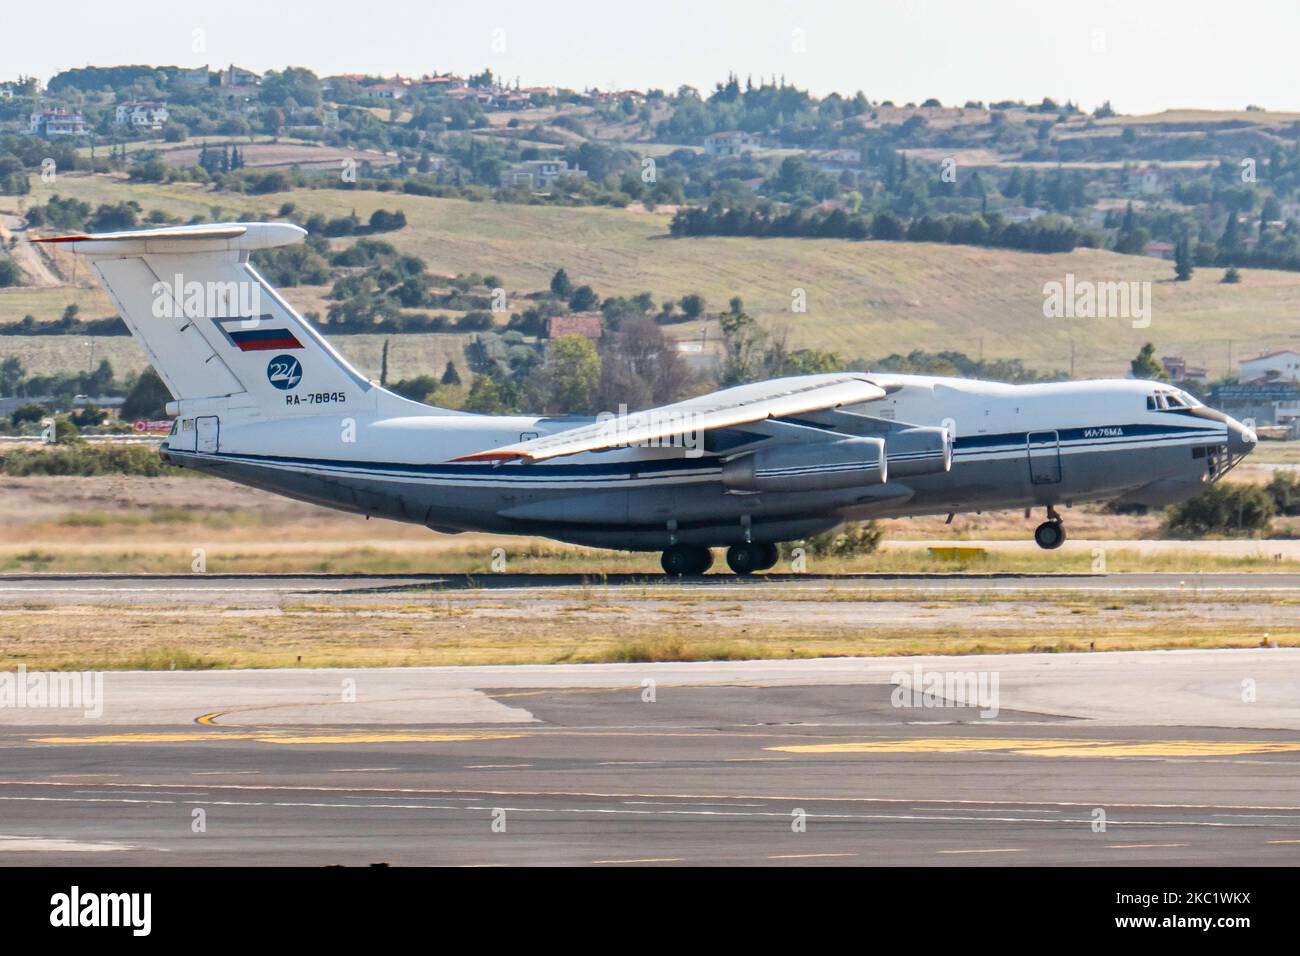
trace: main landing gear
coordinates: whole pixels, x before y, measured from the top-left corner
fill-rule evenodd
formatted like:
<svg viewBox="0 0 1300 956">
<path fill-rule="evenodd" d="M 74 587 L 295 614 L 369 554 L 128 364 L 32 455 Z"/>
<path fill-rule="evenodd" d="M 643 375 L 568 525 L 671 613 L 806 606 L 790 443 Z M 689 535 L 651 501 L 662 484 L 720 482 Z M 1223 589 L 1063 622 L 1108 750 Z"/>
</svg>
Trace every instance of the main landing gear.
<svg viewBox="0 0 1300 956">
<path fill-rule="evenodd" d="M 1066 534 L 1061 517 L 1050 504 L 1047 508 L 1047 520 L 1038 526 L 1034 533 L 1035 540 L 1039 547 L 1048 550 L 1058 549 L 1065 542 Z"/>
<path fill-rule="evenodd" d="M 666 574 L 676 577 L 701 575 L 708 571 L 713 562 L 712 552 L 707 548 L 695 545 L 683 544 L 673 544 L 665 550 L 661 558 L 661 564 Z"/>
<path fill-rule="evenodd" d="M 666 575 L 677 577 L 703 575 L 713 564 L 713 555 L 709 549 L 698 545 L 674 544 L 663 552 L 661 563 Z M 779 558 L 779 552 L 776 544 L 765 543 L 761 544 L 742 544 L 729 547 L 726 553 L 727 564 L 734 573 L 744 575 L 767 570 L 775 566 Z"/>
<path fill-rule="evenodd" d="M 751 544 L 734 545 L 728 548 L 726 558 L 728 565 L 733 572 L 740 575 L 747 575 L 757 571 L 765 571 L 775 566 L 779 558 L 778 547 L 773 543 Z"/>
</svg>

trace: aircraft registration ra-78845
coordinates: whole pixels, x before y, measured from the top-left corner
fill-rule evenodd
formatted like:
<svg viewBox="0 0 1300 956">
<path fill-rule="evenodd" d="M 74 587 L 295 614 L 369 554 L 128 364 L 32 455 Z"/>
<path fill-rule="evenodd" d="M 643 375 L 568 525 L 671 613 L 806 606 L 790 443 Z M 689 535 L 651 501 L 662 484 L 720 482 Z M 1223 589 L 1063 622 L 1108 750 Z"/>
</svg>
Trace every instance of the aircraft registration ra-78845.
<svg viewBox="0 0 1300 956">
<path fill-rule="evenodd" d="M 770 569 L 777 562 L 777 544 L 829 530 L 848 520 L 1009 509 L 1046 509 L 1035 540 L 1049 550 L 1064 542 L 1061 505 L 1106 499 L 1160 506 L 1193 496 L 1226 473 L 1255 446 L 1253 430 L 1174 387 L 1135 379 L 1017 385 L 906 374 L 855 372 L 790 377 L 734 387 L 636 414 L 593 419 L 469 414 L 410 401 L 371 381 L 345 359 L 265 281 L 249 261 L 250 252 L 301 241 L 306 231 L 286 223 L 232 223 L 43 239 L 63 243 L 88 261 L 174 398 L 167 410 L 176 420 L 160 451 L 166 461 L 291 497 L 365 515 L 423 524 L 439 532 L 475 531 L 541 536 L 587 546 L 661 552 L 666 573 L 701 574 L 712 565 L 712 547 L 726 547 L 728 565 L 739 574 Z"/>
</svg>

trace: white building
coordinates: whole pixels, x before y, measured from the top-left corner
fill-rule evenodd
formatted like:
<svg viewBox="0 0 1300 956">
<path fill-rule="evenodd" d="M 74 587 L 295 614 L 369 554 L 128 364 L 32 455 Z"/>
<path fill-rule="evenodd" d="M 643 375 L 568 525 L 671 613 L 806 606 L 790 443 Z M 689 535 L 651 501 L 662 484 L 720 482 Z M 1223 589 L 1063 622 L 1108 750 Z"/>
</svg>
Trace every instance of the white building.
<svg viewBox="0 0 1300 956">
<path fill-rule="evenodd" d="M 1158 166 L 1143 166 L 1127 169 L 1124 175 L 1126 192 L 1131 195 L 1137 194 L 1156 195 L 1162 194 L 1168 191 L 1170 183 L 1167 171 Z"/>
<path fill-rule="evenodd" d="M 843 148 L 816 152 L 811 157 L 814 164 L 819 170 L 829 173 L 843 172 L 845 170 L 859 168 L 862 163 L 861 151 L 856 149 Z"/>
<path fill-rule="evenodd" d="M 501 175 L 501 185 L 508 188 L 522 186 L 532 190 L 540 190 L 548 187 L 561 177 L 572 176 L 586 178 L 587 173 L 575 167 L 569 167 L 566 160 L 526 160 L 507 168 Z"/>
<path fill-rule="evenodd" d="M 704 139 L 704 151 L 707 156 L 717 158 L 739 157 L 758 148 L 759 144 L 757 137 L 743 131 L 726 131 L 709 134 Z"/>
<path fill-rule="evenodd" d="M 115 121 L 119 125 L 128 125 L 134 129 L 151 130 L 159 130 L 168 121 L 169 113 L 164 103 L 136 101 L 117 104 Z"/>
<path fill-rule="evenodd" d="M 1019 206 L 1010 206 L 996 210 L 1005 221 L 1015 223 L 1031 222 L 1046 214 L 1045 210 L 1037 207 Z"/>
<path fill-rule="evenodd" d="M 81 113 L 72 113 L 59 110 L 46 110 L 31 113 L 28 133 L 48 138 L 67 136 L 88 136 L 91 132 Z"/>
<path fill-rule="evenodd" d="M 1255 382 L 1266 379 L 1272 380 L 1295 381 L 1300 378 L 1300 353 L 1293 350 L 1281 350 L 1262 354 L 1254 358 L 1242 360 L 1239 364 L 1239 379 L 1243 382 Z"/>
</svg>

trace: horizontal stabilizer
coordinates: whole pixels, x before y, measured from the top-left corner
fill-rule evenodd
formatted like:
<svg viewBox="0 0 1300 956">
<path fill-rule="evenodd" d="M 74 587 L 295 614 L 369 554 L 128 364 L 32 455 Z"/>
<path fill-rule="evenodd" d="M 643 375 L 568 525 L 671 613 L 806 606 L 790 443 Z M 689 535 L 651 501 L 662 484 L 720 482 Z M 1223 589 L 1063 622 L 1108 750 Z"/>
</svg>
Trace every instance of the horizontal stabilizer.
<svg viewBox="0 0 1300 956">
<path fill-rule="evenodd" d="M 75 234 L 34 239 L 34 243 L 67 244 L 73 253 L 87 255 L 192 253 L 214 251 L 248 251 L 270 248 L 300 242 L 305 236 L 307 231 L 295 225 L 283 223 L 221 223 L 91 234 Z"/>
</svg>

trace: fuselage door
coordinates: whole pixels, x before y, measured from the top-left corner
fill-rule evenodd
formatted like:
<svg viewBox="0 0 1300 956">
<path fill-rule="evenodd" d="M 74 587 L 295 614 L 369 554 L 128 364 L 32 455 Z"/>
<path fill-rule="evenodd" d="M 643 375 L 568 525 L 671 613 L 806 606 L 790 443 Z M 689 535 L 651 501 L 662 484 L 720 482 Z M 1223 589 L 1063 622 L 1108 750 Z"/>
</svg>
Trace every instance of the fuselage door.
<svg viewBox="0 0 1300 956">
<path fill-rule="evenodd" d="M 200 416 L 195 419 L 196 437 L 195 450 L 200 453 L 216 453 L 219 448 L 219 418 L 215 416 Z"/>
<path fill-rule="evenodd" d="M 1031 483 L 1036 484 L 1060 483 L 1061 479 L 1061 469 L 1058 432 L 1054 431 L 1029 433 L 1027 437 L 1028 458 Z"/>
</svg>

